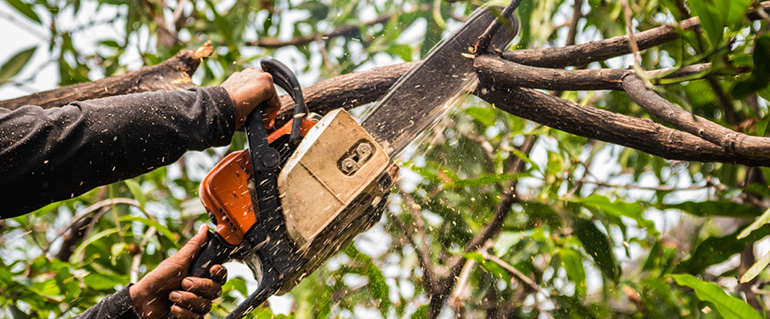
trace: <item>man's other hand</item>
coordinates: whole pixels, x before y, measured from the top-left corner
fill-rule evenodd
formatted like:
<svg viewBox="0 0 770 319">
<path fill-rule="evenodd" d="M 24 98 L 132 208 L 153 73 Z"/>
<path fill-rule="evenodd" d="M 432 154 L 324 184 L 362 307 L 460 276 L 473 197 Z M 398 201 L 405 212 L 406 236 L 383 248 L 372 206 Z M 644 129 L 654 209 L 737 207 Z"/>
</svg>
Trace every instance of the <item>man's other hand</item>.
<svg viewBox="0 0 770 319">
<path fill-rule="evenodd" d="M 248 68 L 242 71 L 234 73 L 229 76 L 221 86 L 227 90 L 231 99 L 234 103 L 236 111 L 236 127 L 241 127 L 245 122 L 248 115 L 260 104 L 265 103 L 265 107 L 262 111 L 266 127 L 271 128 L 278 111 L 280 108 L 280 103 L 273 82 L 272 77 L 269 73 L 253 68 Z"/>
<path fill-rule="evenodd" d="M 226 269 L 220 265 L 215 265 L 210 269 L 211 279 L 192 277 L 186 277 L 189 269 L 198 254 L 207 243 L 208 228 L 205 224 L 192 239 L 174 255 L 165 260 L 155 269 L 147 274 L 137 283 L 129 288 L 129 292 L 136 311 L 144 319 L 164 319 L 170 313 L 177 319 L 193 319 L 202 318 L 210 311 L 212 300 L 221 295 L 221 286 L 225 283 L 227 274 Z"/>
</svg>

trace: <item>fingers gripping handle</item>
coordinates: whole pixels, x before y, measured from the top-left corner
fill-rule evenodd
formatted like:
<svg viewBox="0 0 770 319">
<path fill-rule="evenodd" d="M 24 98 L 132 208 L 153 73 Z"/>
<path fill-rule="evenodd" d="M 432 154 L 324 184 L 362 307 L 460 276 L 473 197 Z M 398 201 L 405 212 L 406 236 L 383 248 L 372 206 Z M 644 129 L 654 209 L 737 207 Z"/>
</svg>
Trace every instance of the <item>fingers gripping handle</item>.
<svg viewBox="0 0 770 319">
<path fill-rule="evenodd" d="M 208 236 L 209 239 L 206 245 L 194 262 L 189 274 L 191 276 L 203 278 L 211 278 L 210 269 L 213 265 L 221 264 L 230 260 L 230 257 L 234 250 L 234 247 L 226 243 L 219 235 L 209 232 Z"/>
</svg>

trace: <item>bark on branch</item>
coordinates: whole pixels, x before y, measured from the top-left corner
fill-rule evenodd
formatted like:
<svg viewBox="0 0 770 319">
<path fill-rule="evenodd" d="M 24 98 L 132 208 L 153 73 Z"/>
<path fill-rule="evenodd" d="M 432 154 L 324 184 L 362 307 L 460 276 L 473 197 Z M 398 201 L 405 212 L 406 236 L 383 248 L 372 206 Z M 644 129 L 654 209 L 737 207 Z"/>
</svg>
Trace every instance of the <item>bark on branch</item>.
<svg viewBox="0 0 770 319">
<path fill-rule="evenodd" d="M 630 74 L 623 79 L 623 88 L 632 100 L 653 115 L 691 134 L 702 138 L 721 147 L 726 152 L 750 156 L 770 156 L 770 138 L 752 136 L 737 132 L 701 117 L 688 112 L 669 101 L 661 97 L 651 89 L 647 88 L 642 80 L 634 74 Z"/>
<path fill-rule="evenodd" d="M 691 134 L 663 126 L 648 119 L 641 119 L 585 106 L 534 90 L 513 86 L 498 79 L 490 79 L 482 76 L 482 83 L 476 91 L 478 96 L 500 109 L 520 117 L 573 134 L 629 147 L 654 155 L 673 160 L 734 163 L 752 166 L 770 166 L 770 158 L 725 152 L 721 147 Z"/>
<path fill-rule="evenodd" d="M 161 90 L 183 90 L 197 85 L 191 81 L 191 76 L 195 71 L 203 58 L 207 57 L 214 51 L 210 43 L 207 43 L 193 51 L 185 50 L 179 52 L 174 57 L 159 64 L 142 68 L 122 75 L 110 77 L 95 81 L 66 86 L 55 89 L 13 99 L 0 101 L 0 107 L 14 109 L 26 105 L 37 105 L 47 108 L 62 106 L 72 102 L 93 99 L 110 96 Z"/>
</svg>

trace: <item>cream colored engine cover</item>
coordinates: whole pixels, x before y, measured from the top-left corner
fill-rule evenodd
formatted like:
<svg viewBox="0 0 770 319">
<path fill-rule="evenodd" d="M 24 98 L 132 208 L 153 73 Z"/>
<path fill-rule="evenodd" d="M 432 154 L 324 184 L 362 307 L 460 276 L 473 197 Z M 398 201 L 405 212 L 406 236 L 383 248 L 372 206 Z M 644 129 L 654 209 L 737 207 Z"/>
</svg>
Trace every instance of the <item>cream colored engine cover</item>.
<svg viewBox="0 0 770 319">
<path fill-rule="evenodd" d="M 387 154 L 361 126 L 344 109 L 337 109 L 329 113 L 308 132 L 279 175 L 278 183 L 288 234 L 304 255 L 316 240 L 314 247 L 337 236 L 337 234 L 325 234 L 324 230 L 337 232 L 355 221 L 361 215 L 358 210 L 345 209 L 364 193 L 372 193 L 371 198 L 378 198 L 381 187 L 377 187 L 378 180 L 392 164 Z M 377 203 L 355 203 L 368 205 Z M 334 244 L 327 241 L 327 246 Z"/>
</svg>

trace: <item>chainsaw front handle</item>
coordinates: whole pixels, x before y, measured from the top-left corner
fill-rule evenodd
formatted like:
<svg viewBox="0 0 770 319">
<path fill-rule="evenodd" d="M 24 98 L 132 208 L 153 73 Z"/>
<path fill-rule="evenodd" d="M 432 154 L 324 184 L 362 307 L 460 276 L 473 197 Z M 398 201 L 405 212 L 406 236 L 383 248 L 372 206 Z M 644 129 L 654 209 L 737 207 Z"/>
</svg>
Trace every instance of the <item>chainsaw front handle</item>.
<svg viewBox="0 0 770 319">
<path fill-rule="evenodd" d="M 274 58 L 267 56 L 261 60 L 260 64 L 263 70 L 271 75 L 275 84 L 284 89 L 292 98 L 295 102 L 294 114 L 294 118 L 303 117 L 310 113 L 304 101 L 301 87 L 295 75 L 286 65 Z M 300 139 L 301 121 L 298 120 L 293 123 L 290 138 L 290 142 L 294 143 Z M 276 115 L 268 114 L 268 117 Z"/>
</svg>

